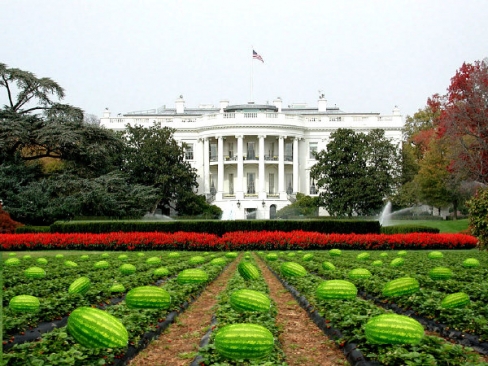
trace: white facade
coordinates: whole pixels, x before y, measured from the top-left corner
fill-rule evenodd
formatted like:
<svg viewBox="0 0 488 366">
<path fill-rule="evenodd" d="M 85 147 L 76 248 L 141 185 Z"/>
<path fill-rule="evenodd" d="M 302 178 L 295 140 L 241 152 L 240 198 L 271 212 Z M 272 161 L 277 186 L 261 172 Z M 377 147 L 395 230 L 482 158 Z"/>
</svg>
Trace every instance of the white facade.
<svg viewBox="0 0 488 366">
<path fill-rule="evenodd" d="M 208 200 L 223 210 L 223 219 L 242 219 L 251 218 L 264 219 L 273 218 L 276 211 L 293 202 L 296 192 L 311 195 L 318 194 L 314 182 L 310 178 L 310 169 L 316 162 L 311 152 L 325 149 L 333 132 L 339 128 L 346 128 L 366 133 L 373 129 L 383 129 L 387 138 L 396 146 L 401 145 L 403 122 L 399 109 L 395 107 L 391 115 L 381 115 L 377 113 L 345 113 L 336 107 L 328 108 L 324 97 L 319 98 L 317 107 L 312 108 L 302 104 L 293 104 L 283 109 L 281 99 L 274 100 L 272 105 L 260 105 L 252 103 L 230 106 L 228 101 L 221 101 L 219 108 L 209 105 L 202 105 L 197 108 L 186 108 L 182 96 L 175 103 L 175 108 L 162 108 L 146 111 L 128 113 L 122 116 L 112 117 L 110 111 L 104 110 L 101 125 L 114 130 L 124 130 L 125 124 L 151 126 L 155 123 L 175 129 L 174 138 L 188 145 L 186 158 L 197 171 L 199 188 L 198 194 L 205 194 Z"/>
</svg>

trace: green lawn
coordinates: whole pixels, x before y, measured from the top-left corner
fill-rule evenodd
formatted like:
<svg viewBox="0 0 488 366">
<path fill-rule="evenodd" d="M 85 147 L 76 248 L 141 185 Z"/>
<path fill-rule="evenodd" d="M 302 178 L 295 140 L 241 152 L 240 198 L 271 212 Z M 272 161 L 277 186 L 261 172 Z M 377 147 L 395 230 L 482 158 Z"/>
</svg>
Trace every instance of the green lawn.
<svg viewBox="0 0 488 366">
<path fill-rule="evenodd" d="M 391 220 L 391 225 L 419 225 L 437 228 L 442 232 L 447 233 L 456 233 L 468 229 L 468 219 L 464 219 L 460 220 Z"/>
</svg>

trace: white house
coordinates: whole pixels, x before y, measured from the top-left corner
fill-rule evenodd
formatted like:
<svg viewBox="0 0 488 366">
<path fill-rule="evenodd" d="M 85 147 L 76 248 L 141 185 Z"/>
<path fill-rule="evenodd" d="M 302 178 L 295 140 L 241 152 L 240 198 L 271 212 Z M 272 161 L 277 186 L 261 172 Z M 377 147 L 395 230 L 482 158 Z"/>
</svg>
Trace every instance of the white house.
<svg viewBox="0 0 488 366">
<path fill-rule="evenodd" d="M 234 105 L 223 99 L 218 108 L 211 105 L 201 105 L 197 108 L 187 108 L 181 95 L 176 101 L 174 108 L 162 108 L 111 116 L 110 110 L 105 110 L 101 119 L 101 125 L 114 130 L 124 130 L 125 124 L 151 126 L 155 123 L 175 129 L 174 138 L 187 144 L 186 158 L 198 172 L 199 194 L 205 194 L 208 200 L 223 209 L 223 219 L 238 219 L 253 218 L 262 219 L 273 218 L 276 211 L 291 203 L 298 192 L 310 195 L 318 194 L 316 184 L 310 177 L 310 169 L 315 163 L 312 152 L 325 149 L 330 139 L 330 134 L 339 128 L 347 128 L 366 133 L 373 129 L 382 129 L 394 145 L 399 146 L 402 138 L 403 121 L 398 108 L 394 108 L 391 115 L 381 115 L 377 113 L 346 113 L 335 107 L 328 107 L 326 99 L 320 96 L 316 107 L 310 107 L 303 103 L 296 103 L 284 107 L 281 98 L 277 98 L 271 105 L 250 103 Z"/>
</svg>

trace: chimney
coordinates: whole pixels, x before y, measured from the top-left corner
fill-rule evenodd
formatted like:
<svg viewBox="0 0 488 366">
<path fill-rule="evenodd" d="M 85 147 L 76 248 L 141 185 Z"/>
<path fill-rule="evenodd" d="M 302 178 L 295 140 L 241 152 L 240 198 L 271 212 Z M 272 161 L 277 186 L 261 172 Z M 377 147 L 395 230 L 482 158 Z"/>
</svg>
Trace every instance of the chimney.
<svg viewBox="0 0 488 366">
<path fill-rule="evenodd" d="M 220 113 L 223 113 L 225 108 L 229 105 L 229 101 L 227 100 L 221 100 L 220 103 Z"/>
<path fill-rule="evenodd" d="M 325 99 L 323 94 L 322 93 L 319 97 L 318 104 L 318 111 L 321 112 L 326 112 L 327 102 L 327 100 Z"/>
<path fill-rule="evenodd" d="M 110 118 L 110 115 L 111 113 L 108 108 L 104 108 L 106 109 L 103 112 L 103 118 Z"/>
<path fill-rule="evenodd" d="M 182 114 L 184 113 L 185 105 L 184 105 L 185 103 L 182 95 L 180 95 L 180 97 L 176 100 L 175 104 L 176 108 L 176 113 L 178 114 Z"/>
<path fill-rule="evenodd" d="M 278 113 L 281 113 L 282 109 L 282 99 L 279 97 L 273 101 L 273 103 L 278 109 Z"/>
<path fill-rule="evenodd" d="M 394 107 L 392 112 L 394 116 L 395 115 L 400 115 L 400 108 L 399 110 L 398 106 L 394 105 L 396 106 Z"/>
</svg>

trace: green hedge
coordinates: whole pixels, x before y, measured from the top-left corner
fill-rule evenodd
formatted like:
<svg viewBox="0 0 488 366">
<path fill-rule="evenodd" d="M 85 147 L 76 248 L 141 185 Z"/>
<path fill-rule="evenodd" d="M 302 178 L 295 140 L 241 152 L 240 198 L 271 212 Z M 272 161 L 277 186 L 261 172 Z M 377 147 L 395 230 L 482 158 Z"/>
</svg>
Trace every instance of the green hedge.
<svg viewBox="0 0 488 366">
<path fill-rule="evenodd" d="M 380 225 L 378 221 L 332 220 L 302 220 L 298 221 L 286 220 L 235 220 L 230 221 L 220 220 L 156 221 L 121 221 L 80 221 L 58 222 L 51 225 L 51 232 L 66 233 L 96 233 L 119 232 L 169 232 L 171 233 L 180 231 L 189 232 L 210 233 L 215 234 L 220 236 L 227 232 L 242 231 L 282 231 L 287 232 L 298 230 L 325 233 L 354 233 L 359 234 L 380 233 Z"/>
<path fill-rule="evenodd" d="M 437 228 L 436 228 L 420 225 L 393 225 L 391 226 L 387 226 L 381 227 L 381 233 L 384 234 L 401 234 L 418 232 L 421 233 L 438 233 L 441 231 Z"/>
<path fill-rule="evenodd" d="M 49 233 L 51 229 L 50 230 L 50 226 L 23 226 L 16 228 L 15 233 L 20 233 L 18 234 L 27 233 Z"/>
</svg>

